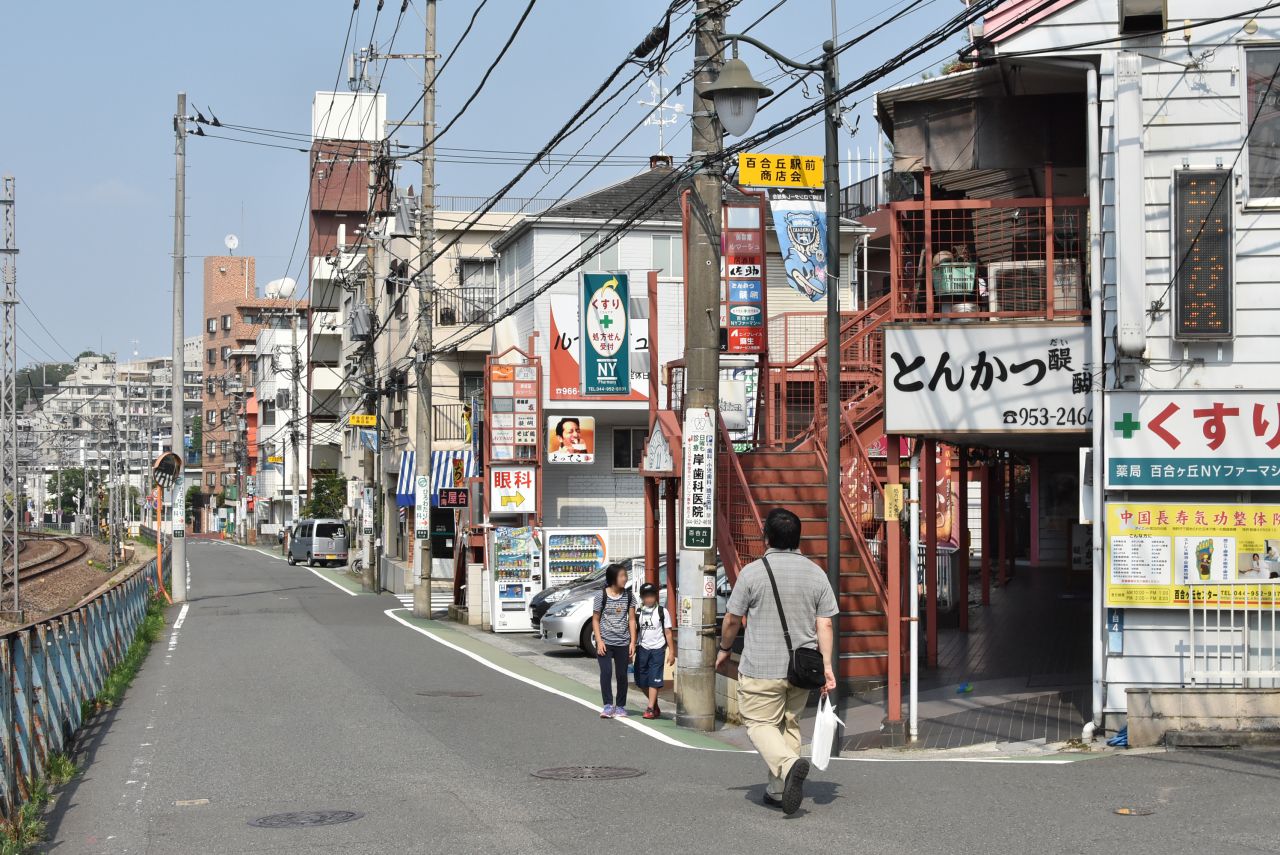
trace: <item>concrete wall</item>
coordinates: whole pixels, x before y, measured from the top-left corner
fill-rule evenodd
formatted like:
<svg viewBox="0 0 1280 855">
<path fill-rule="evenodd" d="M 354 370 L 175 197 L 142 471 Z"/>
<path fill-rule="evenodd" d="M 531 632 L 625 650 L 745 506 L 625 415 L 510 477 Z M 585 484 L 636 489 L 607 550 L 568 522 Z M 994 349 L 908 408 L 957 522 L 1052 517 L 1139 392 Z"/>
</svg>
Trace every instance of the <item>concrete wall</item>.
<svg viewBox="0 0 1280 855">
<path fill-rule="evenodd" d="M 1161 744 L 1169 732 L 1200 734 L 1225 734 L 1234 732 L 1265 733 L 1280 737 L 1280 691 L 1261 689 L 1150 689 L 1134 688 L 1127 692 L 1129 744 L 1134 747 L 1147 747 Z"/>
</svg>

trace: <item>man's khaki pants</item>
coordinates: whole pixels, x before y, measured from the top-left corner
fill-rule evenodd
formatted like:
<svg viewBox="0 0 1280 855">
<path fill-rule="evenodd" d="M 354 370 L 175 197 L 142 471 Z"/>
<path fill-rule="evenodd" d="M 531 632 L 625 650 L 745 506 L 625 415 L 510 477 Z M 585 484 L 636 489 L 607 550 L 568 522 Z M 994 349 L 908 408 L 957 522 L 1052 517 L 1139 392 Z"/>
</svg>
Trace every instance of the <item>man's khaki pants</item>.
<svg viewBox="0 0 1280 855">
<path fill-rule="evenodd" d="M 769 777 L 767 791 L 771 796 L 781 797 L 786 776 L 799 754 L 801 743 L 799 719 L 809 699 L 810 691 L 792 686 L 786 679 L 762 679 L 740 676 L 738 690 L 739 712 L 748 730 L 749 737 L 768 767 Z"/>
</svg>

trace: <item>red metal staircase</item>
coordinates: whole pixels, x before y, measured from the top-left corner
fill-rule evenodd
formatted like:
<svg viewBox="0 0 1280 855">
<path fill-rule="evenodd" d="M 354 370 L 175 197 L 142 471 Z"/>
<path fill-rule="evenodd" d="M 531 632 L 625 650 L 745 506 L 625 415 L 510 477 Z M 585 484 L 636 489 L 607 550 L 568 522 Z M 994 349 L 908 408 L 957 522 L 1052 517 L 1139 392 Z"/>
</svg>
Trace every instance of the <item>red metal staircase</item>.
<svg viewBox="0 0 1280 855">
<path fill-rule="evenodd" d="M 883 498 L 883 484 L 865 448 L 883 435 L 883 326 L 891 317 L 891 302 L 887 296 L 846 320 L 841 329 L 840 406 L 842 437 L 837 456 L 826 449 L 826 379 L 825 340 L 790 364 L 770 366 L 770 381 L 766 386 L 768 418 L 765 441 L 755 450 L 737 453 L 724 431 L 718 485 L 720 550 L 732 575 L 764 551 L 759 522 L 774 507 L 787 507 L 800 515 L 803 525 L 801 551 L 823 566 L 827 566 L 827 526 L 840 525 L 840 677 L 860 681 L 882 679 L 888 672 L 888 601 L 883 557 L 884 525 L 875 519 Z M 828 520 L 826 501 L 827 465 L 832 458 L 840 468 L 843 503 L 839 520 Z M 802 419 L 794 409 L 811 402 Z"/>
</svg>

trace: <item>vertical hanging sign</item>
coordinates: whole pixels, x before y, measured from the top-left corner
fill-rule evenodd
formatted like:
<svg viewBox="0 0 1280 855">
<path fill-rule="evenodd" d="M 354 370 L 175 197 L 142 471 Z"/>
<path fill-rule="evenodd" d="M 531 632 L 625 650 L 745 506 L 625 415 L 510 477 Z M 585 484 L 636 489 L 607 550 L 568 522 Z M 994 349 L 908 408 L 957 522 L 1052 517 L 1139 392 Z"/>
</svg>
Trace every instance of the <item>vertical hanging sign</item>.
<svg viewBox="0 0 1280 855">
<path fill-rule="evenodd" d="M 619 273 L 583 273 L 583 306 L 581 314 L 582 370 L 582 393 L 586 396 L 628 395 L 630 391 L 630 368 L 628 352 L 629 289 L 627 275 Z"/>
<path fill-rule="evenodd" d="M 185 538 L 185 477 L 181 474 L 177 474 L 174 480 L 172 504 L 172 537 L 177 538 Z"/>
<path fill-rule="evenodd" d="M 714 543 L 715 451 L 715 412 L 709 408 L 686 408 L 683 435 L 683 473 L 684 511 L 683 548 L 688 549 L 710 549 Z"/>
</svg>

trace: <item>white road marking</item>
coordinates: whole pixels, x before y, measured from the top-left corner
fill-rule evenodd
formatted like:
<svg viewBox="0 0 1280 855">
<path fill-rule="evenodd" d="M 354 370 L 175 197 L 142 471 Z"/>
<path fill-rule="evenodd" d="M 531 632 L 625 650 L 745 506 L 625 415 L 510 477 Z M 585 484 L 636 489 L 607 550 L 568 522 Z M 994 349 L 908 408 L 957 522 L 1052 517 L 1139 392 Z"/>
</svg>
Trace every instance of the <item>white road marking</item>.
<svg viewBox="0 0 1280 855">
<path fill-rule="evenodd" d="M 598 709 L 596 704 L 511 671 L 486 659 L 481 655 L 446 640 L 426 629 L 412 624 L 396 613 L 407 609 L 387 609 L 383 614 L 404 626 L 501 674 L 592 710 Z M 1052 758 L 1038 759 L 1009 758 L 939 757 L 905 758 L 887 757 L 834 757 L 835 761 L 890 763 L 929 763 L 933 762 L 970 763 L 1000 763 L 1008 765 L 1064 765 L 1079 761 L 1069 759 Z M 677 748 L 722 753 L 756 754 L 756 751 L 729 747 L 721 748 L 688 745 L 664 733 L 629 718 L 614 720 L 658 741 Z"/>
<path fill-rule="evenodd" d="M 304 565 L 294 565 L 301 566 L 320 579 L 333 586 L 344 593 L 350 596 L 357 596 L 357 592 L 352 591 L 343 586 L 339 583 L 323 575 L 313 568 L 307 567 Z M 284 561 L 283 557 L 262 552 L 256 549 L 225 541 L 211 541 L 211 543 L 220 544 L 237 548 L 252 552 L 263 557 L 270 558 L 275 560 Z"/>
</svg>

